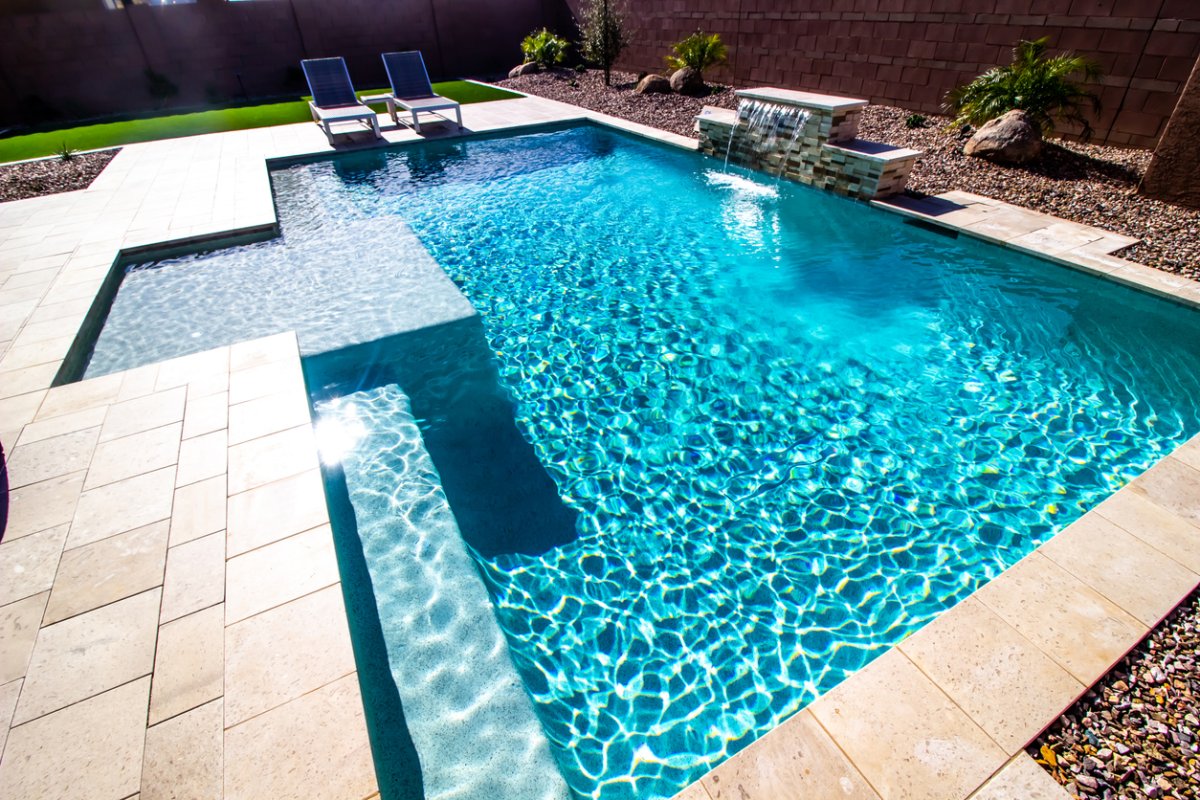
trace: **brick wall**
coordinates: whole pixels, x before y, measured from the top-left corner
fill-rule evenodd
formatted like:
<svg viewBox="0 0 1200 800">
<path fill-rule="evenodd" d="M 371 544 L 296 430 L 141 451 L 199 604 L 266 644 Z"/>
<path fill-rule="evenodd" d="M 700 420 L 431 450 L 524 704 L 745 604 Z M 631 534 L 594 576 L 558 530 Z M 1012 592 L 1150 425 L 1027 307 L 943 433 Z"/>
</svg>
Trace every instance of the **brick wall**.
<svg viewBox="0 0 1200 800">
<path fill-rule="evenodd" d="M 434 79 L 504 71 L 520 61 L 519 39 L 541 25 L 564 28 L 565 11 L 560 0 L 336 0 L 261 0 L 231 3 L 224 0 L 200 0 L 192 5 L 136 6 L 120 11 L 105 10 L 99 0 L 89 0 L 86 9 L 64 5 L 64 0 L 22 0 L 11 5 L 0 2 L 0 128 L 48 116 L 79 119 L 155 108 L 144 73 L 147 65 L 173 82 L 180 92 L 169 104 L 182 108 L 212 101 L 278 95 L 304 87 L 298 68 L 301 58 L 334 55 L 345 56 L 357 87 L 368 88 L 386 83 L 379 54 L 390 50 L 421 49 Z"/>
<path fill-rule="evenodd" d="M 1100 63 L 1106 75 L 1098 88 L 1104 109 L 1094 123 L 1099 141 L 1150 147 L 1157 141 L 1200 54 L 1200 0 L 803 0 L 626 0 L 633 42 L 621 60 L 625 69 L 662 71 L 670 45 L 698 29 L 720 33 L 730 49 L 730 65 L 713 71 L 711 78 L 741 85 L 769 85 L 849 95 L 926 112 L 938 111 L 946 91 L 993 66 L 1008 62 L 1015 41 L 1049 36 L 1054 46 L 1090 56 Z M 567 0 L 577 10 L 580 0 Z"/>
</svg>

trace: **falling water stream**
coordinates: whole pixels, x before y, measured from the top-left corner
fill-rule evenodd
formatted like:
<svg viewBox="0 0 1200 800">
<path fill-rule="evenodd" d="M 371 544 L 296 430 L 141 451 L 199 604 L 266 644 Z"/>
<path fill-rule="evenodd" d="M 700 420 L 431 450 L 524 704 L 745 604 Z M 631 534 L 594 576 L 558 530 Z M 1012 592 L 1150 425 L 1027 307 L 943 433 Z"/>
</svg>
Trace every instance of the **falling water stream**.
<svg viewBox="0 0 1200 800">
<path fill-rule="evenodd" d="M 791 153 L 810 115 L 810 111 L 798 107 L 750 99 L 742 99 L 739 103 L 737 114 L 737 121 L 731 129 L 727 144 L 724 162 L 724 171 L 728 173 L 728 165 L 733 141 L 741 122 L 745 119 L 747 136 L 756 132 L 760 134 L 761 148 L 764 152 L 773 149 L 779 137 L 779 130 L 787 120 L 792 122 L 792 133 L 776 176 L 777 179 L 782 176 Z"/>
</svg>

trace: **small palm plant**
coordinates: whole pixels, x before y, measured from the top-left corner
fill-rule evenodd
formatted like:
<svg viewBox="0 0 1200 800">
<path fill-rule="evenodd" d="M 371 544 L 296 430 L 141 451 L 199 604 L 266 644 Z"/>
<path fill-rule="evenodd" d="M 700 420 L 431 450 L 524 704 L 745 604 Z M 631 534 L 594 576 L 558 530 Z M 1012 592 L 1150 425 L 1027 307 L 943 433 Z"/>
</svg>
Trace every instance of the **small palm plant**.
<svg viewBox="0 0 1200 800">
<path fill-rule="evenodd" d="M 1032 41 L 1021 41 L 1014 49 L 1013 62 L 1007 66 L 993 68 L 966 85 L 958 87 L 947 94 L 945 108 L 955 116 L 955 123 L 977 126 L 1015 109 L 1023 110 L 1044 134 L 1052 132 L 1056 118 L 1080 125 L 1082 139 L 1089 139 L 1093 130 L 1084 114 L 1086 108 L 1098 113 L 1100 106 L 1099 97 L 1083 89 L 1073 76 L 1079 76 L 1084 81 L 1093 81 L 1101 75 L 1100 67 L 1092 60 L 1068 53 L 1051 57 L 1046 54 L 1049 44 L 1048 37 Z"/>
<path fill-rule="evenodd" d="M 701 75 L 706 68 L 725 63 L 727 59 L 727 49 L 719 34 L 707 34 L 698 31 L 673 46 L 673 55 L 667 57 L 667 63 L 673 69 L 693 68 Z"/>
<path fill-rule="evenodd" d="M 527 35 L 521 44 L 521 49 L 526 62 L 534 62 L 545 68 L 551 67 L 564 61 L 569 42 L 544 28 Z"/>
</svg>

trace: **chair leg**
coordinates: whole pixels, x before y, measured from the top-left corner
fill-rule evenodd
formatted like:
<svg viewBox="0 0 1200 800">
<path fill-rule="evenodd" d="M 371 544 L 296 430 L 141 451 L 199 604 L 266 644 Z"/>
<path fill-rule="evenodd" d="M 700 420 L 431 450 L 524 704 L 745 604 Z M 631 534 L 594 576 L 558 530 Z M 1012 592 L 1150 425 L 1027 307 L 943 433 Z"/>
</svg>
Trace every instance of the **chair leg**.
<svg viewBox="0 0 1200 800">
<path fill-rule="evenodd" d="M 395 100 L 393 98 L 389 98 L 386 102 L 389 113 L 394 125 L 398 126 L 399 124 L 396 108 Z"/>
<path fill-rule="evenodd" d="M 317 122 L 324 132 L 331 147 L 335 146 L 334 138 L 329 121 Z"/>
<path fill-rule="evenodd" d="M 416 132 L 420 134 L 420 123 L 419 123 L 417 111 L 412 111 L 412 116 L 413 126 Z"/>
<path fill-rule="evenodd" d="M 461 106 L 456 106 L 455 108 L 457 120 L 457 124 L 460 131 L 463 129 Z"/>
<path fill-rule="evenodd" d="M 382 138 L 379 124 L 377 116 L 373 115 L 370 120 L 372 130 L 376 139 Z"/>
</svg>

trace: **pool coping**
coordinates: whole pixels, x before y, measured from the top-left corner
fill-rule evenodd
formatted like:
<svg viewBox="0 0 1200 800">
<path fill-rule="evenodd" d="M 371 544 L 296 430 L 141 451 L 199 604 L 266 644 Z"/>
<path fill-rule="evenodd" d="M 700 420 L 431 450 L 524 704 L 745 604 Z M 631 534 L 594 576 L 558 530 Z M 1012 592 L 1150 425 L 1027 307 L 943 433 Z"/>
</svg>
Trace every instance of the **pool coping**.
<svg viewBox="0 0 1200 800">
<path fill-rule="evenodd" d="M 231 231 L 278 231 L 266 168 L 277 159 L 323 158 L 332 152 L 315 126 L 304 124 L 190 138 L 214 144 L 233 164 L 215 178 L 185 168 L 169 213 L 141 214 L 156 192 L 145 172 L 192 145 L 152 143 L 124 146 L 119 167 L 144 156 L 148 170 L 129 168 L 118 182 L 98 179 L 99 186 L 62 199 L 40 198 L 0 205 L 0 222 L 7 208 L 31 209 L 17 224 L 0 225 L 0 233 L 18 230 L 0 241 L 0 269 L 8 259 L 19 259 L 10 304 L 2 297 L 10 284 L 0 287 L 0 308 L 25 305 L 29 276 L 45 275 L 43 290 L 0 352 L 3 419 L 0 424 L 6 451 L 51 477 L 31 483 L 39 487 L 78 475 L 77 491 L 59 497 L 62 521 L 0 542 L 0 561 L 45 540 L 48 550 L 35 567 L 52 560 L 57 572 L 62 556 L 133 533 L 128 530 L 69 548 L 72 526 L 95 522 L 79 516 L 96 502 L 91 498 L 166 469 L 207 476 L 180 486 L 162 480 L 156 491 L 168 493 L 163 576 L 155 586 L 61 621 L 38 623 L 19 678 L 0 680 L 0 716 L 13 713 L 30 663 L 48 630 L 153 592 L 165 593 L 173 556 L 183 565 L 197 542 L 215 533 L 171 544 L 170 526 L 195 526 L 189 514 L 223 521 L 226 543 L 224 565 L 305 539 L 308 558 L 285 562 L 279 580 L 300 595 L 225 626 L 221 694 L 157 724 L 172 723 L 173 737 L 147 735 L 140 746 L 128 743 L 124 757 L 95 768 L 105 775 L 119 765 L 128 772 L 137 749 L 139 776 L 169 774 L 150 753 L 193 732 L 184 722 L 212 726 L 206 716 L 230 691 L 245 698 L 230 646 L 245 646 L 232 626 L 252 621 L 274 625 L 271 612 L 295 602 L 329 598 L 331 583 L 314 590 L 304 575 L 330 566 L 315 531 L 328 524 L 310 513 L 300 531 L 278 528 L 279 537 L 233 553 L 228 526 L 248 508 L 271 508 L 276 515 L 292 513 L 285 488 L 303 472 L 280 477 L 279 450 L 303 456 L 284 461 L 311 466 L 296 439 L 303 439 L 308 411 L 302 383 L 293 384 L 299 364 L 294 334 L 247 342 L 102 378 L 51 388 L 77 336 L 55 335 L 79 328 L 121 258 L 169 242 L 217 242 Z M 1013 742 L 1034 738 L 1195 588 L 1200 566 L 1190 554 L 1200 550 L 1200 443 L 1197 436 L 1003 574 L 683 791 L 680 798 L 777 797 L 808 787 L 815 793 L 827 786 L 863 797 L 983 797 L 1020 783 L 1026 796 L 1063 797 L 1064 793 Z M 872 204 L 877 208 L 955 233 L 996 242 L 1193 306 L 1200 306 L 1200 284 L 1111 256 L 1132 240 L 979 196 L 954 191 L 934 198 L 900 197 Z M 220 730 L 221 793 L 233 797 L 284 791 L 288 781 L 330 779 L 298 770 L 290 777 L 270 768 L 255 774 L 229 766 L 250 753 L 263 764 L 297 724 L 284 710 L 306 709 L 308 718 L 331 723 L 356 756 L 344 758 L 345 775 L 331 796 L 364 797 L 375 790 L 362 782 L 362 702 L 347 688 L 348 676 L 340 673 L 334 680 L 314 686 L 260 686 L 249 694 L 271 708 Z M 584 120 L 694 151 L 696 140 L 536 97 L 476 105 L 506 107 L 502 109 L 463 108 L 469 123 L 495 111 L 490 132 L 510 132 Z M 86 743 L 88 712 L 126 691 L 153 707 L 152 682 L 161 679 L 158 665 L 143 673 L 134 678 L 12 726 L 20 745 L 29 747 L 31 725 L 61 735 L 64 725 L 83 725 L 81 742 Z M 167 451 L 179 427 L 173 464 L 85 489 L 98 452 L 111 465 L 113 441 L 126 448 L 128 461 L 141 457 L 145 435 L 166 429 Z M 103 430 L 141 403 L 179 409 L 150 420 L 167 423 L 108 439 Z M 125 196 L 139 194 L 141 201 L 123 231 L 95 233 L 102 214 L 127 212 Z M 1030 619 L 1052 619 L 1088 636 L 1051 638 L 1027 625 Z M 184 617 L 161 620 L 155 633 L 158 651 L 171 654 L 169 625 L 207 613 L 217 606 L 207 606 Z M 47 586 L 3 606 L 47 604 L 58 587 L 53 573 Z M 1133 550 L 1138 566 L 1176 579 L 1147 582 L 1122 571 Z M 188 410 L 215 420 L 224 393 L 224 427 L 189 426 Z M 198 448 L 226 466 L 220 473 L 194 472 Z M 221 571 L 223 609 L 253 587 L 226 585 L 229 571 Z M 296 422 L 299 399 L 303 399 L 305 421 L 279 431 L 263 419 Z M 388 135 L 388 147 L 421 140 L 399 130 Z M 978 697 L 1003 697 L 1003 720 Z M 240 206 L 231 217 L 220 216 L 216 197 Z M 211 495 L 201 504 L 185 490 L 201 483 Z M 983 618 L 988 639 L 982 644 L 968 636 Z M 34 511 L 14 492 L 14 514 Z M 998 664 L 986 657 L 1002 645 L 1007 661 Z M 102 193 L 98 211 L 76 208 Z M 233 418 L 242 419 L 242 432 L 230 438 Z M 229 485 L 231 469 L 239 471 L 238 493 Z M 1045 680 L 1033 687 L 1027 685 L 1031 669 Z M 316 698 L 325 703 L 326 715 L 311 712 Z M 1070 608 L 1054 602 L 1065 595 L 1076 601 Z M 36 751 L 55 762 L 70 756 Z M 0 764 L 0 787 L 12 769 Z M 268 634 L 244 636 L 255 642 L 271 640 Z M 937 656 L 954 648 L 949 666 Z M 207 204 L 189 202 L 207 190 Z M 4 705 L 15 684 L 12 709 Z M 988 668 L 980 674 L 970 673 L 967 666 Z M 234 384 L 259 388 L 234 392 Z M 26 235 L 29 228 L 45 230 L 38 236 Z M 73 222 L 72 212 L 90 221 Z M 260 421 L 246 430 L 247 418 Z M 214 752 L 211 740 L 202 752 Z"/>
</svg>

